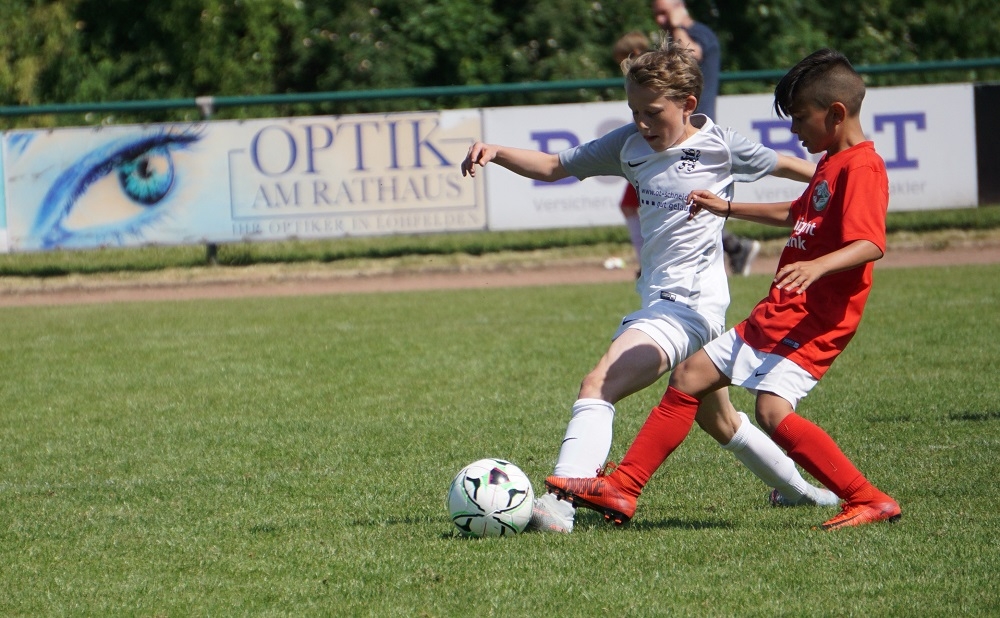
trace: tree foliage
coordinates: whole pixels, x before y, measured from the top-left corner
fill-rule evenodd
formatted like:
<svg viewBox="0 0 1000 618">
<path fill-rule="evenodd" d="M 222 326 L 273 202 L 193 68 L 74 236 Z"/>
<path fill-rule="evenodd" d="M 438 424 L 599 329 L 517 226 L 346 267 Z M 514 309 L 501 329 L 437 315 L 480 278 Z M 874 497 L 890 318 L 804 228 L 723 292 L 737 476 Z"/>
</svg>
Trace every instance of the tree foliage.
<svg viewBox="0 0 1000 618">
<path fill-rule="evenodd" d="M 275 94 L 604 78 L 619 75 L 609 50 L 618 36 L 634 28 L 655 33 L 647 0 L 325 0 L 160 0 L 146 3 L 127 0 L 6 0 L 0 7 L 0 21 L 7 29 L 0 43 L 0 105 L 25 105 Z M 1000 39 L 994 32 L 1000 20 L 1000 4 L 993 0 L 870 0 L 850 8 L 819 0 L 688 0 L 690 11 L 720 34 L 725 72 L 784 68 L 821 46 L 841 48 L 857 65 L 1000 56 Z M 396 100 L 234 110 L 229 115 L 263 115 L 318 111 L 334 113 L 480 105 L 501 105 L 621 97 L 618 90 L 456 98 L 452 100 Z M 973 80 L 1000 76 L 995 69 L 946 75 L 871 77 L 875 83 L 945 79 Z M 726 84 L 724 92 L 767 88 L 768 84 Z"/>
</svg>

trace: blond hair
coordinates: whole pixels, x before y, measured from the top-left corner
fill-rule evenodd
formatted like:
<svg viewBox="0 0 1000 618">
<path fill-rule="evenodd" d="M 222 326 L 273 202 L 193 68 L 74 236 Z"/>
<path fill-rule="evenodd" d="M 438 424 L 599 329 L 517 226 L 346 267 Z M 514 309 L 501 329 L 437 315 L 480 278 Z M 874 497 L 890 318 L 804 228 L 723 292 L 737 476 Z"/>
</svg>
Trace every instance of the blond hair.
<svg viewBox="0 0 1000 618">
<path fill-rule="evenodd" d="M 659 48 L 637 56 L 628 58 L 621 63 L 627 81 L 649 89 L 670 100 L 681 101 L 692 95 L 700 100 L 703 87 L 703 76 L 693 51 L 664 36 Z"/>
<path fill-rule="evenodd" d="M 650 50 L 652 46 L 650 39 L 645 33 L 637 30 L 626 33 L 620 38 L 616 42 L 613 48 L 613 52 L 615 60 L 619 65 L 627 59 L 631 57 L 636 57 Z"/>
</svg>

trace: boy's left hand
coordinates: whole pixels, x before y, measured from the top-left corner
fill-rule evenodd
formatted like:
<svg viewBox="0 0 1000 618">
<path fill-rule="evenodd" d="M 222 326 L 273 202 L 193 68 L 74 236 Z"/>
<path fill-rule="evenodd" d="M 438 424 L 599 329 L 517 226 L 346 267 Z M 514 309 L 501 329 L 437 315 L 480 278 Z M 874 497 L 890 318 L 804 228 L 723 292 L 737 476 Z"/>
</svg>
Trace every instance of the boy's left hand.
<svg viewBox="0 0 1000 618">
<path fill-rule="evenodd" d="M 773 281 L 777 289 L 800 295 L 815 281 L 823 276 L 826 272 L 814 261 L 804 261 L 787 264 L 778 271 Z"/>
<path fill-rule="evenodd" d="M 816 280 L 826 275 L 858 267 L 881 258 L 884 254 L 879 247 L 870 241 L 866 240 L 857 240 L 837 250 L 809 261 L 803 261 L 787 264 L 778 271 L 774 279 L 775 286 L 790 293 L 801 294 Z"/>
</svg>

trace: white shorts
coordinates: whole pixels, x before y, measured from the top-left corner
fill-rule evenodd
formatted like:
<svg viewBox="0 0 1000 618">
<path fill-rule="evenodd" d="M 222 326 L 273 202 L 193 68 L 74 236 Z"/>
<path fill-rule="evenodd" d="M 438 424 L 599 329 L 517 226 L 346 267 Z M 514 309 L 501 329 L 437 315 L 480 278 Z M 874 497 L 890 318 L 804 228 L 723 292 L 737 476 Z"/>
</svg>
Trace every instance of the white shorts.
<svg viewBox="0 0 1000 618">
<path fill-rule="evenodd" d="M 612 339 L 616 339 L 627 330 L 634 329 L 647 334 L 666 354 L 671 368 L 699 350 L 707 343 L 722 333 L 724 325 L 714 323 L 690 308 L 668 301 L 661 301 L 625 316 L 619 328 Z"/>
<path fill-rule="evenodd" d="M 761 391 L 773 393 L 789 402 L 794 410 L 800 401 L 819 381 L 792 361 L 782 356 L 758 351 L 743 340 L 732 329 L 705 345 L 704 350 L 721 373 L 729 377 L 733 385 L 741 386 L 755 395 Z"/>
</svg>

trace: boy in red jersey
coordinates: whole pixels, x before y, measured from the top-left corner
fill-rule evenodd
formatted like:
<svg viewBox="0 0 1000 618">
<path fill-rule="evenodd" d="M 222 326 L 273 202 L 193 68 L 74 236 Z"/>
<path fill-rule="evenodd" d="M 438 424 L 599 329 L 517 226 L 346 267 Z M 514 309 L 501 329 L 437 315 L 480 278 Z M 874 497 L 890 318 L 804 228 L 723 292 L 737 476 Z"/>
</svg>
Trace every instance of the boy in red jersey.
<svg viewBox="0 0 1000 618">
<path fill-rule="evenodd" d="M 735 383 L 756 394 L 756 421 L 789 456 L 844 501 L 841 513 L 822 524 L 824 530 L 899 519 L 902 511 L 894 500 L 871 484 L 822 428 L 796 414 L 795 407 L 824 374 L 856 333 L 871 286 L 873 265 L 885 252 L 885 218 L 888 206 L 888 181 L 884 163 L 864 136 L 858 115 L 865 92 L 864 82 L 841 53 L 824 48 L 803 59 L 782 78 L 775 90 L 775 109 L 779 116 L 792 118 L 792 131 L 810 153 L 825 152 L 805 193 L 792 203 L 759 204 L 731 203 L 707 191 L 693 191 L 689 197 L 692 215 L 702 210 L 766 224 L 793 228 L 767 297 L 754 308 L 748 318 L 675 367 L 666 393 L 658 406 L 654 408 L 617 469 L 609 475 L 585 479 L 547 478 L 548 489 L 580 506 L 596 509 L 619 524 L 634 515 L 637 497 L 654 472 L 689 433 L 700 400 L 713 391 Z"/>
</svg>

